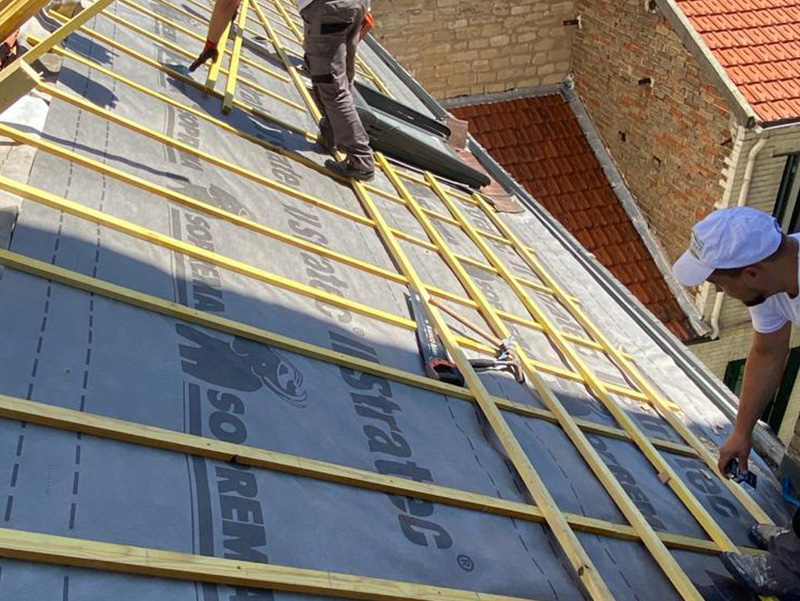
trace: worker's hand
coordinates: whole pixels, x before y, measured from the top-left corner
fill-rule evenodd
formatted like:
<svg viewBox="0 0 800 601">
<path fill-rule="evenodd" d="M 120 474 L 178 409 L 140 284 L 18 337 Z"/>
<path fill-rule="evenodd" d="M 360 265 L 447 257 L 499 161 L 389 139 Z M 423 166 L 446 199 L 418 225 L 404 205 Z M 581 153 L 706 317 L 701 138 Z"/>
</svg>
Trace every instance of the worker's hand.
<svg viewBox="0 0 800 601">
<path fill-rule="evenodd" d="M 748 471 L 748 460 L 752 444 L 752 438 L 750 434 L 744 433 L 744 434 L 734 430 L 730 437 L 726 440 L 720 448 L 718 467 L 723 476 L 726 475 L 726 468 L 732 459 L 737 459 L 739 464 L 739 469 L 744 472 Z"/>
<path fill-rule="evenodd" d="M 210 46 L 208 42 L 203 50 L 189 67 L 189 72 L 194 72 L 198 68 L 209 60 L 213 62 L 217 59 L 219 53 L 216 46 Z"/>
</svg>

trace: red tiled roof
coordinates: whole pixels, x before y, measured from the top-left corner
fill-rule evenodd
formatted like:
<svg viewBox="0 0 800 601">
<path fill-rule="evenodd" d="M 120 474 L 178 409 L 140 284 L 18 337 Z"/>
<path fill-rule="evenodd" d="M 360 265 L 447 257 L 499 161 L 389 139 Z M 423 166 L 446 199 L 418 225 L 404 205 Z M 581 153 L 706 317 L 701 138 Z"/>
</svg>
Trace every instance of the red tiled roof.
<svg viewBox="0 0 800 601">
<path fill-rule="evenodd" d="M 560 96 L 552 95 L 451 109 L 456 117 L 470 121 L 470 131 L 495 159 L 549 211 L 676 335 L 685 342 L 694 338 L 695 334 L 653 259 L 614 192 L 568 104 Z"/>
<path fill-rule="evenodd" d="M 800 117 L 800 0 L 677 0 L 678 5 L 757 113 L 762 122 L 771 122 Z"/>
</svg>

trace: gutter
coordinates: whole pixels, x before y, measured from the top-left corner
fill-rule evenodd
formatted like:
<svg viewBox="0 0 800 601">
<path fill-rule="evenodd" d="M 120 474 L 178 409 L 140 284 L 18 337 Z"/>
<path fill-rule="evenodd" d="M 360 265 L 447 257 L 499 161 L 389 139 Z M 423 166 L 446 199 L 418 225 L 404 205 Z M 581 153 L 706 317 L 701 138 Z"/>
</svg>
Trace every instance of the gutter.
<svg viewBox="0 0 800 601">
<path fill-rule="evenodd" d="M 660 9 L 688 50 L 698 61 L 702 69 L 710 78 L 730 105 L 739 122 L 749 129 L 754 128 L 760 120 L 758 115 L 736 85 L 730 78 L 726 70 L 717 59 L 684 13 L 677 4 L 676 0 L 655 0 Z"/>
<path fill-rule="evenodd" d="M 510 193 L 514 193 L 561 245 L 658 346 L 662 351 L 666 353 L 702 392 L 732 423 L 735 419 L 739 400 L 717 378 L 708 368 L 704 365 L 620 283 L 586 251 L 580 243 L 521 186 L 470 136 L 469 150 L 493 178 Z M 402 83 L 409 88 L 435 117 L 443 119 L 449 115 L 443 107 L 371 36 L 367 36 L 366 43 Z M 765 425 L 759 423 L 754 432 L 753 440 L 756 451 L 775 465 L 780 464 L 785 452 L 784 446 Z"/>
</svg>

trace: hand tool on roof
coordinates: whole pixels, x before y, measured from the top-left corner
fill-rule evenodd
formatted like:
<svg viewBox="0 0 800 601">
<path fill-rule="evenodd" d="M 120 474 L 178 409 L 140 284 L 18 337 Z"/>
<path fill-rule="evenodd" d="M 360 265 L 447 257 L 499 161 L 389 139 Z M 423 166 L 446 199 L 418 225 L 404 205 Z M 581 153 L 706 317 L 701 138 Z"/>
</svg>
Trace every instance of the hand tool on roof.
<svg viewBox="0 0 800 601">
<path fill-rule="evenodd" d="M 470 359 L 470 363 L 476 371 L 502 370 L 511 372 L 519 383 L 524 383 L 525 379 L 518 361 L 514 355 L 513 348 L 515 341 L 512 336 L 502 340 L 485 329 L 471 321 L 436 298 L 432 298 L 430 303 L 446 313 L 482 337 L 497 349 L 495 359 Z"/>
<path fill-rule="evenodd" d="M 755 490 L 757 485 L 757 478 L 756 474 L 750 471 L 745 471 L 740 468 L 738 460 L 734 458 L 727 464 L 725 471 L 725 475 L 729 478 L 740 484 L 743 484 L 748 486 Z"/>
<path fill-rule="evenodd" d="M 435 331 L 427 313 L 418 294 L 412 290 L 409 290 L 408 297 L 409 307 L 413 317 L 417 324 L 417 339 L 423 358 L 426 373 L 429 377 L 458 386 L 464 386 L 464 378 L 460 371 L 449 358 L 443 343 Z"/>
<path fill-rule="evenodd" d="M 409 294 L 410 308 L 417 325 L 417 336 L 428 376 L 454 385 L 463 386 L 464 382 L 463 376 L 448 356 L 445 348 L 432 326 L 429 316 L 417 294 L 410 290 Z M 497 348 L 496 358 L 469 359 L 470 363 L 476 371 L 502 370 L 511 372 L 519 383 L 524 383 L 524 376 L 512 351 L 514 342 L 512 338 L 502 340 L 456 312 L 432 297 L 430 303 L 440 309 L 487 340 L 491 345 Z"/>
</svg>

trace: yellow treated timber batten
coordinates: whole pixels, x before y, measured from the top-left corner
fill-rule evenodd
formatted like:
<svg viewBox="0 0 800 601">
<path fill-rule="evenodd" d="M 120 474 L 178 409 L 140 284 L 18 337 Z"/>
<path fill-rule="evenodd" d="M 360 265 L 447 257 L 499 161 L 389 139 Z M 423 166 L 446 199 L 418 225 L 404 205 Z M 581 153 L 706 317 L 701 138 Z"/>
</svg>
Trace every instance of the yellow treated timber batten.
<svg viewBox="0 0 800 601">
<path fill-rule="evenodd" d="M 531 463 L 496 404 L 467 359 L 440 312 L 431 305 L 426 291 L 408 258 L 400 247 L 373 201 L 357 181 L 352 184 L 369 214 L 376 224 L 382 238 L 404 274 L 410 280 L 412 291 L 418 294 L 451 358 L 463 375 L 466 383 L 529 493 L 543 513 L 546 522 L 564 553 L 578 578 L 594 600 L 612 600 L 613 596 L 595 566 L 561 512 L 545 484 Z M 410 201 L 404 187 L 380 153 L 376 153 L 376 161 L 398 191 L 399 195 Z"/>
<path fill-rule="evenodd" d="M 188 144 L 139 124 L 113 112 L 93 104 L 82 98 L 66 92 L 49 84 L 42 83 L 37 87 L 54 97 L 102 117 L 112 122 L 162 143 L 197 157 L 209 163 L 278 191 L 289 196 L 348 218 L 363 225 L 372 226 L 372 221 L 364 216 L 342 208 L 304 193 L 292 187 L 239 166 L 226 160 L 195 148 Z"/>
<path fill-rule="evenodd" d="M 114 1 L 112 0 L 97 0 L 94 4 L 80 13 L 72 19 L 63 18 L 61 27 L 47 37 L 45 41 L 36 48 L 28 51 L 23 58 L 15 61 L 0 74 L 0 113 L 23 96 L 30 92 L 37 84 L 38 77 L 29 65 L 34 62 L 63 40 L 84 23 L 98 14 Z M 1 42 L 8 37 L 40 8 L 38 0 L 19 1 L 15 0 L 0 9 L 0 30 L 7 32 L 0 38 Z"/>
<path fill-rule="evenodd" d="M 220 52 L 212 63 L 208 70 L 205 86 L 206 91 L 208 92 L 215 89 L 217 79 L 219 75 L 223 60 L 226 55 L 226 52 Z M 226 48 L 231 26 L 231 23 L 228 23 L 225 28 L 219 41 L 219 47 Z M 230 78 L 230 72 L 226 73 Z"/>
<path fill-rule="evenodd" d="M 657 535 L 642 513 L 556 396 L 531 366 L 530 359 L 519 344 L 516 351 L 526 375 L 535 386 L 543 401 L 557 419 L 559 424 L 635 531 L 654 559 L 684 599 L 702 601 L 702 596 Z M 435 178 L 428 174 L 428 178 L 432 188 L 455 218 L 464 224 L 469 237 L 499 272 L 502 278 L 512 289 L 519 298 L 526 295 L 511 273 L 465 217 L 456 204 L 448 197 Z M 472 283 L 471 295 L 481 304 L 484 315 L 497 336 L 507 338 L 510 333 L 477 287 Z M 469 276 L 454 259 L 449 263 L 460 279 L 469 281 Z M 531 310 L 529 302 L 524 304 L 536 321 L 541 321 L 543 316 Z M 437 243 L 441 245 L 447 244 L 437 235 Z M 422 218 L 427 230 L 433 227 Z"/>
<path fill-rule="evenodd" d="M 165 39 L 114 14 L 103 13 L 103 16 L 116 23 L 152 41 L 156 44 L 160 45 L 193 60 L 195 56 L 180 46 Z M 268 97 L 272 98 L 297 110 L 302 111 L 302 106 L 293 101 L 278 94 L 245 77 L 240 77 L 239 82 L 247 86 Z M 216 62 L 213 63 L 208 74 L 211 78 L 212 72 L 218 65 L 217 72 L 228 75 L 229 71 L 220 65 L 225 53 L 220 53 Z M 206 84 L 202 89 L 208 94 L 215 93 L 214 87 L 208 87 L 208 78 Z M 230 28 L 230 24 L 226 29 L 226 34 Z M 216 81 L 216 74 L 214 77 L 214 84 Z"/>
<path fill-rule="evenodd" d="M 222 109 L 224 113 L 229 113 L 232 108 L 236 85 L 236 81 L 238 74 L 239 62 L 241 57 L 243 28 L 246 20 L 249 7 L 249 0 L 242 0 L 239 9 L 240 13 L 238 19 L 235 35 L 233 48 L 230 60 L 229 73 L 226 83 L 224 99 L 223 98 Z"/>
<path fill-rule="evenodd" d="M 0 123 L 0 132 L 17 141 L 46 151 L 152 193 L 170 200 L 269 236 L 275 239 L 324 256 L 348 265 L 398 283 L 407 283 L 404 276 L 328 249 L 267 227 L 240 216 L 199 201 L 164 187 L 156 185 L 84 156 L 73 152 L 36 137 L 25 134 Z M 162 101 L 173 105 L 209 121 L 231 133 L 236 133 L 247 140 L 272 150 L 272 145 L 241 132 L 224 122 L 213 118 L 203 111 L 184 105 L 114 73 L 66 49 L 56 47 L 54 51 L 84 64 Z M 432 286 L 427 286 L 430 293 L 456 303 L 473 308 L 478 307 L 474 302 L 466 298 Z M 541 332 L 541 326 L 530 320 L 504 312 L 499 312 L 502 318 Z M 564 334 L 577 343 L 592 348 L 599 347 L 590 341 Z M 35 42 L 36 38 L 32 36 L 28 38 Z"/>
<path fill-rule="evenodd" d="M 111 71 L 94 62 L 63 48 L 55 47 L 54 51 L 95 69 L 142 92 L 195 115 L 237 136 L 294 160 L 317 171 L 330 175 L 329 171 L 306 157 L 250 135 L 237 129 L 207 113 L 153 91 Z M 83 27 L 79 30 L 111 47 L 126 53 L 135 59 L 199 89 L 204 89 L 202 85 L 181 73 L 163 65 L 87 27 Z M 314 136 L 292 125 L 282 121 L 253 107 L 234 99 L 234 105 L 258 117 L 313 140 Z M 397 230 L 393 230 L 397 236 L 414 244 L 436 251 L 436 247 L 427 241 Z M 463 255 L 456 254 L 460 261 L 480 268 L 496 274 L 496 270 L 487 264 Z M 403 203 L 402 199 L 368 185 L 367 189 L 397 203 Z M 523 280 L 522 283 L 545 293 L 553 293 L 549 289 L 539 284 Z M 366 225 L 370 224 L 363 217 L 347 214 L 343 216 Z M 467 306 L 474 306 L 466 299 L 453 295 L 449 299 Z M 508 320 L 519 322 L 521 318 L 508 313 Z M 585 345 L 595 349 L 595 343 L 587 340 Z M 51 12 L 51 16 L 58 19 L 64 19 L 60 15 Z M 29 41 L 37 42 L 36 36 L 28 36 Z M 528 323 L 529 327 L 540 329 L 539 325 Z M 220 93 L 212 90 L 213 95 L 222 98 Z M 329 211 L 329 207 L 317 204 L 322 208 Z"/>
<path fill-rule="evenodd" d="M 224 256 L 219 254 L 125 221 L 49 193 L 15 181 L 0 175 L 0 189 L 39 203 L 50 208 L 56 209 L 164 248 L 220 267 L 295 293 L 361 314 L 374 319 L 408 330 L 413 330 L 417 327 L 414 321 L 333 294 Z"/>
<path fill-rule="evenodd" d="M 450 385 L 426 377 L 333 351 L 213 314 L 191 308 L 43 262 L 13 252 L 0 249 L 0 265 L 133 306 L 281 349 L 335 365 L 383 377 L 398 383 L 433 392 L 464 401 L 474 402 L 473 396 L 467 389 Z M 497 397 L 492 398 L 499 407 L 532 418 L 553 421 L 554 417 L 548 411 L 517 403 Z M 628 437 L 624 431 L 586 421 L 580 423 L 588 431 L 623 439 Z M 664 440 L 654 439 L 654 444 L 691 456 L 694 450 Z"/>
<path fill-rule="evenodd" d="M 514 601 L 530 601 L 512 597 L 486 594 L 405 582 L 271 564 L 250 562 L 181 553 L 7 529 L 0 529 L 0 556 L 36 562 L 135 574 L 154 577 L 225 584 L 230 586 L 266 589 L 375 601 Z"/>
<path fill-rule="evenodd" d="M 696 451 L 702 460 L 758 522 L 768 524 L 773 522 L 766 513 L 741 487 L 719 474 L 715 459 L 699 439 L 668 406 L 672 404 L 655 390 L 636 368 L 624 358 L 581 309 L 569 300 L 561 287 L 542 267 L 537 260 L 519 241 L 513 232 L 491 209 L 485 202 L 481 201 L 481 208 L 502 233 L 517 244 L 521 256 L 548 286 L 552 288 L 564 305 L 593 338 L 602 344 L 617 366 L 645 392 L 648 401 L 689 445 Z"/>
<path fill-rule="evenodd" d="M 344 264 L 378 276 L 396 283 L 406 284 L 405 277 L 397 273 L 357 259 L 295 236 L 287 234 L 256 222 L 240 215 L 200 201 L 174 190 L 152 183 L 90 158 L 54 144 L 41 138 L 26 134 L 0 122 L 0 134 L 16 141 L 42 150 L 66 160 L 83 166 L 176 203 L 269 237 L 283 243 L 292 245 L 302 250 L 318 254 Z M 435 295 L 444 297 L 448 296 L 447 292 L 436 290 Z"/>
<path fill-rule="evenodd" d="M 97 106 L 51 85 L 42 83 L 38 87 L 52 96 L 63 100 L 115 123 L 185 152 L 286 194 L 364 225 L 374 227 L 372 220 L 350 211 L 298 191 L 291 187 L 251 171 L 242 168 L 230 162 L 199 150 L 190 145 L 140 125 L 111 111 Z M 580 375 L 574 372 L 545 364 L 537 364 L 542 370 L 555 375 L 576 381 L 582 381 Z M 628 388 L 606 383 L 608 390 L 637 400 L 647 400 L 641 393 Z M 393 235 L 438 252 L 437 246 L 420 239 L 390 228 Z M 483 266 L 486 264 L 458 255 L 454 255 L 462 262 Z M 486 348 L 478 346 L 478 351 Z"/>
<path fill-rule="evenodd" d="M 77 30 L 116 50 L 123 52 L 141 63 L 160 71 L 181 82 L 205 92 L 205 88 L 203 84 L 180 72 L 158 62 L 88 27 L 84 26 Z M 237 99 L 234 99 L 234 105 L 252 115 L 281 127 L 305 138 L 312 142 L 316 141 L 316 136 L 310 134 L 304 130 Z M 222 100 L 223 95 L 216 91 L 207 92 L 207 93 Z M 63 18 L 57 13 L 50 11 L 48 15 L 58 20 Z M 54 52 L 69 52 L 62 48 L 54 48 Z M 182 51 L 183 55 L 190 56 L 188 52 Z M 28 39 L 36 39 L 35 36 L 28 36 Z M 119 79 L 121 76 L 114 74 L 113 76 Z M 93 65 L 98 64 L 91 61 L 87 61 Z"/>
<path fill-rule="evenodd" d="M 10 268 L 130 305 L 206 327 L 336 365 L 384 377 L 399 383 L 461 399 L 472 399 L 471 394 L 466 389 L 442 383 L 436 380 L 341 353 L 206 312 L 188 307 L 124 287 L 87 276 L 6 250 L 0 249 L 0 263 Z"/>
<path fill-rule="evenodd" d="M 485 495 L 336 464 L 203 437 L 185 433 L 70 409 L 0 394 L 0 417 L 154 448 L 243 465 L 392 494 L 399 494 L 488 514 L 512 517 L 534 522 L 543 522 L 543 515 L 536 506 Z M 636 541 L 637 535 L 630 526 L 565 512 L 566 519 L 573 528 L 599 535 Z M 671 548 L 718 555 L 722 551 L 710 541 L 660 531 L 659 536 Z M 756 549 L 740 548 L 743 553 L 756 553 Z"/>
<path fill-rule="evenodd" d="M 95 160 L 32 135 L 26 134 L 4 124 L 0 123 L 0 134 L 16 141 L 44 151 L 69 161 L 83 166 L 176 203 L 245 228 L 306 251 L 315 253 L 396 283 L 407 284 L 406 278 L 400 274 L 360 260 L 297 237 L 263 225 L 239 215 L 197 200 L 181 193 L 147 181 Z M 430 293 L 440 298 L 473 307 L 474 303 L 465 298 L 433 286 L 426 286 Z M 480 347 L 489 352 L 488 347 Z M 537 325 L 531 322 L 530 327 Z"/>
<path fill-rule="evenodd" d="M 398 283 L 407 283 L 405 277 L 285 234 L 209 205 L 127 174 L 116 169 L 42 140 L 37 139 L 0 124 L 0 131 L 12 138 L 46 150 L 56 155 L 93 169 L 119 180 L 195 209 L 238 224 L 286 243 L 328 256 L 344 263 Z M 209 252 L 83 206 L 0 177 L 0 188 L 14 189 L 28 198 L 68 212 L 74 215 L 153 243 L 175 250 L 174 246 L 178 244 L 184 253 Z M 220 266 L 312 298 L 317 298 L 309 291 L 316 290 L 293 280 L 281 277 L 237 261 L 209 253 L 207 261 Z M 415 330 L 415 323 L 411 320 L 395 316 L 359 303 L 354 303 L 351 309 L 365 315 L 408 330 Z M 545 372 L 576 381 L 581 381 L 579 374 L 549 364 L 537 363 L 538 368 Z M 472 340 L 460 337 L 461 344 L 485 354 L 493 355 L 494 349 Z M 469 301 L 433 286 L 425 286 L 430 293 L 448 300 L 465 302 Z M 339 307 L 345 301 L 339 297 L 328 300 Z"/>
<path fill-rule="evenodd" d="M 91 19 L 106 9 L 115 0 L 96 0 L 93 4 L 70 19 L 63 17 L 62 26 L 48 36 L 41 44 L 25 53 L 25 61 L 30 64 L 39 59 L 52 48 L 59 44 L 71 34 Z"/>
<path fill-rule="evenodd" d="M 47 4 L 50 0 L 8 0 L 0 9 L 0 41 L 4 41 Z"/>
<path fill-rule="evenodd" d="M 361 69 L 362 74 L 374 82 L 378 88 L 380 92 L 389 97 L 394 98 L 393 94 L 375 74 L 372 70 L 361 58 L 357 56 L 356 61 L 357 67 Z M 289 16 L 284 6 L 278 3 L 273 3 L 286 22 L 287 26 L 292 32 L 297 43 L 302 43 L 303 39 L 303 35 L 297 26 L 296 22 Z"/>
<path fill-rule="evenodd" d="M 258 17 L 266 34 L 287 71 L 304 101 L 315 122 L 319 122 L 322 116 L 312 99 L 297 70 L 288 58 L 285 50 L 270 22 L 264 14 L 257 0 L 254 0 L 254 8 Z"/>
<path fill-rule="evenodd" d="M 507 516 L 538 522 L 543 520 L 541 512 L 534 506 L 432 484 L 420 483 L 364 470 L 204 438 L 182 433 L 0 395 L 0 416 L 92 435 L 225 461 L 235 461 L 240 464 L 389 493 L 401 494 L 481 512 Z M 636 533 L 628 526 L 575 514 L 565 513 L 567 520 L 576 529 L 601 535 L 632 540 L 637 540 Z M 672 548 L 714 554 L 718 554 L 722 551 L 710 541 L 660 531 L 661 538 Z M 747 553 L 758 553 L 757 549 L 743 547 L 741 551 Z"/>
<path fill-rule="evenodd" d="M 205 38 L 201 35 L 152 10 L 146 8 L 137 3 L 132 0 L 119 0 L 119 2 L 128 6 L 156 20 L 164 23 L 186 35 L 201 42 L 205 43 Z M 245 64 L 263 73 L 286 83 L 290 81 L 288 77 L 281 73 L 248 58 L 241 56 L 240 60 Z M 161 4 L 168 7 L 182 15 L 196 20 L 205 23 L 203 20 L 189 12 L 174 6 L 165 0 L 154 0 Z M 232 52 L 229 48 L 220 46 L 219 51 L 228 54 Z"/>
<path fill-rule="evenodd" d="M 23 60 L 16 60 L 0 71 L 0 114 L 34 89 L 41 79 L 30 66 Z"/>
</svg>

